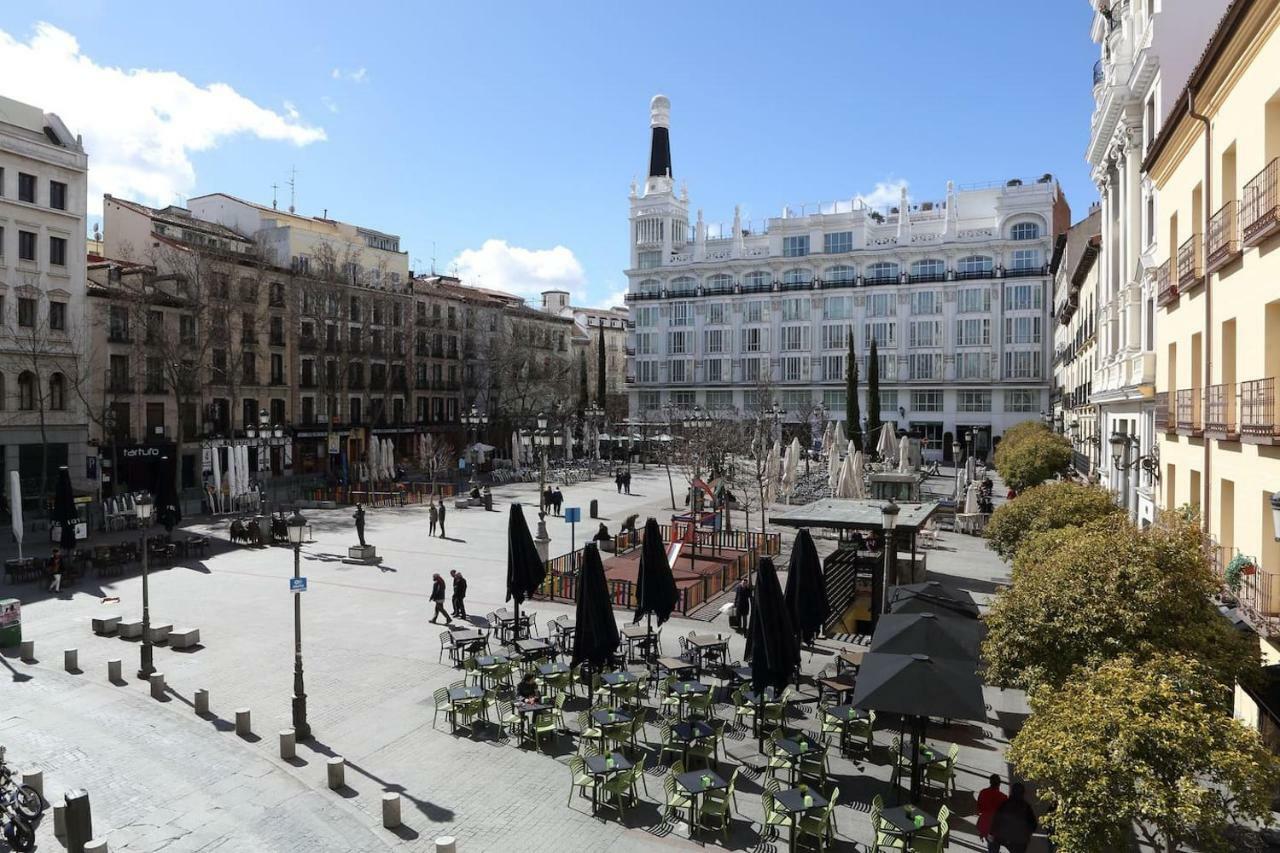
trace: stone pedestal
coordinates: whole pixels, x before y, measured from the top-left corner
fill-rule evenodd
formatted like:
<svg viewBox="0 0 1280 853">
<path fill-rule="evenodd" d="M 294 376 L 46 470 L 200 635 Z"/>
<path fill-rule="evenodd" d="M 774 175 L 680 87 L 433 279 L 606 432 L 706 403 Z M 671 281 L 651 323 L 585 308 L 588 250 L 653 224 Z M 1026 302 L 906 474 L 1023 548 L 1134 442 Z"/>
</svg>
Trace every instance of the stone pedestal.
<svg viewBox="0 0 1280 853">
<path fill-rule="evenodd" d="M 358 565 L 376 565 L 381 562 L 381 558 L 376 555 L 376 548 L 371 545 L 355 545 L 348 548 L 348 556 L 341 561 L 344 563 Z"/>
<path fill-rule="evenodd" d="M 251 709 L 243 708 L 235 710 L 235 731 L 238 736 L 245 737 L 251 735 L 252 731 L 251 726 Z"/>
<path fill-rule="evenodd" d="M 26 640 L 20 643 L 20 659 L 24 662 L 31 662 L 35 660 L 34 651 L 34 641 Z"/>
<path fill-rule="evenodd" d="M 327 784 L 330 789 L 336 790 L 345 786 L 345 760 L 339 756 L 335 756 L 327 759 L 326 765 L 327 775 Z"/>
<path fill-rule="evenodd" d="M 122 659 L 110 659 L 108 662 L 108 681 L 114 684 L 119 683 L 122 679 Z"/>
<path fill-rule="evenodd" d="M 52 803 L 54 826 L 54 835 L 59 839 L 66 839 L 66 807 L 65 803 Z"/>
<path fill-rule="evenodd" d="M 78 649 L 64 649 L 64 669 L 68 672 L 75 673 L 79 671 L 78 662 Z"/>
<path fill-rule="evenodd" d="M 548 533 L 545 521 L 544 514 L 540 513 L 535 538 L 535 547 L 540 559 L 545 563 L 549 558 L 549 549 L 550 537 Z"/>
<path fill-rule="evenodd" d="M 195 691 L 194 698 L 195 713 L 199 715 L 205 715 L 209 713 L 209 691 L 206 689 L 199 689 Z"/>
<path fill-rule="evenodd" d="M 456 853 L 456 841 L 454 836 L 442 836 L 435 839 L 435 853 Z"/>
<path fill-rule="evenodd" d="M 296 757 L 296 741 L 295 730 L 291 728 L 279 731 L 279 745 L 280 757 L 283 759 L 292 759 Z"/>
<path fill-rule="evenodd" d="M 401 807 L 399 794 L 392 792 L 382 794 L 382 819 L 384 828 L 393 829 L 401 825 Z"/>
<path fill-rule="evenodd" d="M 153 699 L 162 700 L 165 698 L 166 690 L 165 677 L 163 673 L 159 672 L 154 672 L 149 676 L 150 693 Z"/>
</svg>

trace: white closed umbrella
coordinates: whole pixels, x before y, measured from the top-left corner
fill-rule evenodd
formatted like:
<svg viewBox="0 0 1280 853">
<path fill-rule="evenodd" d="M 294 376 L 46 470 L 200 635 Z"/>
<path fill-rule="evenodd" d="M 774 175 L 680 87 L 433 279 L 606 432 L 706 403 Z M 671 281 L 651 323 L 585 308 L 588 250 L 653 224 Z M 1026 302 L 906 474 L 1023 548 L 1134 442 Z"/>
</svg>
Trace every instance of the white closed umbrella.
<svg viewBox="0 0 1280 853">
<path fill-rule="evenodd" d="M 848 447 L 849 441 L 846 434 L 845 427 L 843 422 L 837 422 L 834 437 L 834 453 L 839 456 L 845 455 L 848 451 Z"/>
<path fill-rule="evenodd" d="M 851 461 L 850 466 L 852 474 L 853 486 L 853 497 L 864 500 L 867 496 L 864 474 L 864 454 L 860 451 L 856 451 L 850 455 Z"/>
<path fill-rule="evenodd" d="M 238 465 L 237 451 L 235 445 L 227 445 L 226 490 L 228 501 L 233 501 L 238 495 L 237 485 Z"/>
<path fill-rule="evenodd" d="M 828 421 L 824 429 L 821 444 L 821 449 L 823 454 L 828 456 L 831 454 L 835 441 L 835 422 Z"/>
<path fill-rule="evenodd" d="M 896 447 L 893 432 L 893 425 L 889 423 L 885 423 L 880 429 L 880 434 L 876 448 L 876 451 L 883 460 L 890 461 L 895 458 Z"/>
<path fill-rule="evenodd" d="M 239 446 L 240 456 L 240 478 L 241 494 L 246 497 L 250 492 L 250 479 L 248 453 L 248 444 Z"/>
<path fill-rule="evenodd" d="M 840 456 L 833 452 L 828 454 L 828 485 L 832 492 L 832 496 L 836 496 L 838 488 L 841 464 Z"/>
<path fill-rule="evenodd" d="M 799 469 L 799 460 L 802 450 L 798 438 L 794 438 L 788 448 L 782 482 L 784 495 L 789 499 L 794 492 L 798 483 Z"/>
<path fill-rule="evenodd" d="M 512 435 L 512 456 L 513 468 L 517 470 L 521 467 L 521 444 L 520 435 L 518 430 L 513 430 Z"/>
<path fill-rule="evenodd" d="M 979 513 L 978 492 L 978 488 L 976 484 L 970 484 L 966 492 L 964 507 L 964 513 L 970 515 Z"/>
<path fill-rule="evenodd" d="M 912 465 L 910 441 L 908 437 L 904 435 L 899 441 L 898 450 L 898 468 L 901 473 L 906 473 L 911 471 L 914 466 Z"/>
<path fill-rule="evenodd" d="M 375 480 L 378 478 L 379 466 L 378 455 L 379 451 L 378 446 L 378 437 L 370 435 L 366 449 L 366 460 L 367 470 L 366 479 Z"/>
<path fill-rule="evenodd" d="M 212 498 L 213 504 L 212 508 L 215 513 L 221 511 L 222 477 L 220 454 L 220 448 L 215 446 L 211 450 L 212 462 L 213 494 Z"/>
<path fill-rule="evenodd" d="M 776 442 L 766 455 L 764 471 L 764 501 L 766 505 L 773 503 L 776 493 L 776 474 L 778 467 L 778 456 L 779 450 Z"/>
<path fill-rule="evenodd" d="M 857 497 L 857 490 L 853 454 L 847 454 L 845 458 L 840 471 L 838 487 L 838 497 L 846 499 L 853 499 Z"/>
</svg>

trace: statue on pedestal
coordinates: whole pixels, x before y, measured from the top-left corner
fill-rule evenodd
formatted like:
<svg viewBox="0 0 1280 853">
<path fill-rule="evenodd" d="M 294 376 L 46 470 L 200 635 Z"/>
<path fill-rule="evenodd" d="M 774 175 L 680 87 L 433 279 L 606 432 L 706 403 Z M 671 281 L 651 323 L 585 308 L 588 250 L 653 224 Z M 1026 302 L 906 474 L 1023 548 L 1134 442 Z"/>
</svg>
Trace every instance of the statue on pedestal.
<svg viewBox="0 0 1280 853">
<path fill-rule="evenodd" d="M 361 504 L 357 503 L 354 517 L 357 535 L 361 548 L 366 546 L 365 537 L 365 513 Z"/>
</svg>

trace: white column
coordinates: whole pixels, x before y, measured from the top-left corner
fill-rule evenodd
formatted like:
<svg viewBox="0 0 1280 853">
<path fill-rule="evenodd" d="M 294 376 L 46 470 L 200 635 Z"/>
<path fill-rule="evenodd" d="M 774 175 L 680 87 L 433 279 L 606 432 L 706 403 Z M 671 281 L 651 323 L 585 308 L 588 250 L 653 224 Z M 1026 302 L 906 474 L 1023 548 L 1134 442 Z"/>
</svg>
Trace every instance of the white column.
<svg viewBox="0 0 1280 853">
<path fill-rule="evenodd" d="M 1111 352 L 1111 347 L 1107 309 L 1111 294 L 1110 260 L 1108 256 L 1113 250 L 1111 228 L 1111 191 L 1109 178 L 1105 175 L 1099 186 L 1101 205 L 1101 239 L 1103 250 L 1100 261 L 1101 271 L 1101 290 L 1097 297 L 1098 305 L 1104 309 L 1096 332 L 1103 359 Z"/>
<path fill-rule="evenodd" d="M 1117 354 L 1121 356 L 1128 346 L 1127 324 L 1125 320 L 1125 313 L 1127 306 L 1127 289 L 1130 265 L 1130 244 L 1128 224 L 1128 211 L 1131 204 L 1129 164 L 1122 147 L 1116 163 L 1118 190 L 1118 208 L 1116 214 L 1117 258 L 1118 274 L 1114 283 L 1116 300 L 1115 307 L 1117 317 L 1118 337 L 1115 348 Z"/>
<path fill-rule="evenodd" d="M 1127 190 L 1128 205 L 1125 211 L 1127 244 L 1125 279 L 1130 296 L 1127 312 L 1127 339 L 1128 349 L 1131 353 L 1142 351 L 1141 298 L 1141 283 L 1137 274 L 1138 261 L 1142 249 L 1141 226 L 1142 205 L 1140 151 L 1137 142 L 1138 136 L 1136 131 L 1131 128 L 1126 148 Z"/>
</svg>

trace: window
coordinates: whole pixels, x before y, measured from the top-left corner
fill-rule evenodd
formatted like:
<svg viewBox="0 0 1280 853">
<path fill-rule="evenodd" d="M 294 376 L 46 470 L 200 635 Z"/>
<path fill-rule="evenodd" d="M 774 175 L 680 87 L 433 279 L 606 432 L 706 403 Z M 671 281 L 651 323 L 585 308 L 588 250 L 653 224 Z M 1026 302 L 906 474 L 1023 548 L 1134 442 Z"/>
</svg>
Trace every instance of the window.
<svg viewBox="0 0 1280 853">
<path fill-rule="evenodd" d="M 1033 270 L 1040 268 L 1040 252 L 1036 249 L 1019 249 L 1012 252 L 1012 270 Z"/>
<path fill-rule="evenodd" d="M 270 384 L 277 385 L 283 384 L 284 379 L 283 356 L 277 352 L 270 355 Z"/>
<path fill-rule="evenodd" d="M 675 326 L 689 326 L 693 325 L 694 317 L 693 304 L 688 302 L 678 302 L 672 304 L 670 325 Z"/>
<path fill-rule="evenodd" d="M 898 406 L 898 393 L 896 389 L 881 389 L 879 393 L 881 412 L 888 412 L 896 410 Z"/>
<path fill-rule="evenodd" d="M 943 392 L 939 390 L 927 390 L 923 391 L 911 391 L 911 407 L 912 412 L 943 412 Z"/>
<path fill-rule="evenodd" d="M 845 389 L 833 389 L 829 390 L 824 390 L 822 398 L 823 404 L 829 413 L 838 413 L 846 411 L 847 407 L 847 395 Z"/>
<path fill-rule="evenodd" d="M 658 368 L 659 362 L 655 361 L 646 360 L 637 362 L 637 381 L 644 383 L 649 383 L 658 382 Z"/>
<path fill-rule="evenodd" d="M 1011 284 L 1005 286 L 1005 310 L 1038 310 L 1042 308 L 1042 299 L 1043 289 L 1042 285 L 1032 284 Z"/>
<path fill-rule="evenodd" d="M 1004 378 L 1009 379 L 1036 379 L 1040 377 L 1041 369 L 1041 352 L 1037 351 L 1005 351 L 1004 356 Z"/>
<path fill-rule="evenodd" d="M 792 298 L 782 300 L 782 319 L 784 322 L 804 320 L 808 320 L 810 315 L 810 307 L 811 303 L 808 298 Z"/>
<path fill-rule="evenodd" d="M 867 284 L 897 283 L 899 276 L 899 268 L 897 263 L 881 261 L 872 264 L 867 268 L 865 279 Z"/>
<path fill-rule="evenodd" d="M 670 402 L 678 409 L 685 411 L 690 410 L 697 405 L 696 391 L 679 390 L 670 392 Z"/>
<path fill-rule="evenodd" d="M 909 325 L 909 347 L 936 347 L 942 345 L 941 334 L 941 321 L 912 321 Z"/>
<path fill-rule="evenodd" d="M 882 317 L 893 316 L 896 312 L 896 296 L 889 293 L 876 293 L 866 297 L 866 316 L 871 317 Z"/>
<path fill-rule="evenodd" d="M 803 285 L 811 285 L 813 278 L 813 274 L 810 270 L 795 268 L 784 272 L 782 280 L 784 285 L 794 286 Z"/>
<path fill-rule="evenodd" d="M 844 231 L 824 234 L 824 253 L 829 254 L 847 253 L 852 251 L 853 245 L 853 235 L 851 231 Z"/>
<path fill-rule="evenodd" d="M 991 392 L 987 390 L 959 390 L 957 398 L 957 411 L 964 413 L 989 413 L 991 409 Z"/>
<path fill-rule="evenodd" d="M 636 309 L 636 319 L 635 323 L 637 327 L 647 327 L 656 326 L 658 314 L 656 306 L 643 306 Z"/>
<path fill-rule="evenodd" d="M 781 351 L 810 351 L 810 326 L 786 326 L 781 329 Z"/>
<path fill-rule="evenodd" d="M 942 260 L 934 259 L 927 259 L 913 262 L 910 269 L 910 277 L 912 281 L 942 281 L 945 277 L 945 265 Z"/>
<path fill-rule="evenodd" d="M 217 384 L 226 384 L 227 374 L 227 352 L 224 350 L 216 349 L 212 351 L 212 381 Z"/>
<path fill-rule="evenodd" d="M 19 406 L 21 410 L 28 411 L 36 409 L 36 387 L 35 377 L 33 373 L 29 371 L 23 371 L 19 376 L 18 380 L 19 394 Z"/>
<path fill-rule="evenodd" d="M 19 238 L 19 260 L 35 262 L 36 258 L 36 253 L 37 235 L 33 232 L 19 230 L 18 234 Z"/>
<path fill-rule="evenodd" d="M 956 354 L 956 380 L 990 380 L 991 355 L 985 352 L 964 352 Z"/>
<path fill-rule="evenodd" d="M 66 331 L 66 303 L 57 301 L 50 301 L 49 306 L 49 329 L 55 331 Z"/>
<path fill-rule="evenodd" d="M 846 372 L 845 365 L 847 356 L 842 354 L 824 356 L 822 361 L 823 369 L 823 379 L 826 381 L 839 381 L 846 379 Z"/>
<path fill-rule="evenodd" d="M 36 176 L 20 172 L 18 176 L 18 199 L 23 202 L 36 203 Z"/>
<path fill-rule="evenodd" d="M 194 316 L 185 314 L 179 316 L 179 338 L 181 344 L 188 345 L 194 345 L 196 340 L 196 321 Z"/>
<path fill-rule="evenodd" d="M 913 431 L 918 431 L 923 434 L 922 445 L 923 449 L 941 450 L 942 442 L 944 431 L 942 422 L 929 422 L 911 421 L 910 426 Z"/>
<path fill-rule="evenodd" d="M 49 206 L 55 209 L 66 210 L 67 184 L 60 182 L 51 180 L 49 183 L 50 193 L 50 199 Z"/>
<path fill-rule="evenodd" d="M 837 319 L 848 319 L 852 316 L 851 305 L 851 299 L 848 297 L 826 297 L 824 300 L 823 311 L 823 318 L 828 320 Z"/>
<path fill-rule="evenodd" d="M 1009 412 L 1035 412 L 1039 410 L 1039 391 L 1012 389 L 1004 391 L 1004 411 Z"/>
<path fill-rule="evenodd" d="M 670 362 L 670 381 L 674 383 L 681 383 L 693 381 L 693 375 L 692 362 L 684 360 L 674 360 Z"/>
<path fill-rule="evenodd" d="M 722 359 L 709 359 L 705 361 L 706 369 L 706 381 L 711 382 L 721 382 L 728 381 L 728 377 L 727 372 L 723 366 L 728 363 Z"/>
<path fill-rule="evenodd" d="M 896 347 L 896 322 L 890 321 L 868 322 L 864 324 L 864 345 L 870 346 L 871 341 L 875 340 L 878 346 Z"/>
<path fill-rule="evenodd" d="M 707 307 L 707 324 L 712 325 L 721 325 L 726 324 L 727 310 L 727 305 L 724 303 L 710 303 Z"/>
<path fill-rule="evenodd" d="M 1041 317 L 1006 317 L 1005 322 L 1005 344 L 1035 344 L 1041 342 Z"/>
<path fill-rule="evenodd" d="M 641 391 L 639 395 L 639 407 L 641 411 L 650 412 L 658 410 L 660 406 L 660 393 L 656 391 Z"/>
<path fill-rule="evenodd" d="M 764 352 L 768 350 L 769 328 L 746 328 L 741 331 L 742 349 L 743 352 Z"/>
<path fill-rule="evenodd" d="M 36 324 L 37 305 L 35 299 L 31 298 L 19 297 L 17 301 L 18 307 L 18 326 L 25 327 L 33 328 Z"/>
<path fill-rule="evenodd" d="M 642 251 L 637 253 L 637 265 L 639 269 L 653 269 L 661 266 L 661 251 Z"/>
<path fill-rule="evenodd" d="M 637 354 L 642 355 L 652 355 L 656 354 L 656 343 L 657 333 L 638 333 L 635 335 L 636 349 Z"/>
<path fill-rule="evenodd" d="M 49 381 L 49 408 L 54 411 L 63 411 L 66 407 L 66 384 L 64 375 L 61 372 L 52 374 Z"/>
<path fill-rule="evenodd" d="M 671 355 L 688 355 L 692 354 L 692 350 L 693 332 L 673 331 L 668 333 L 668 347 L 667 352 Z"/>
<path fill-rule="evenodd" d="M 746 302 L 745 311 L 744 322 L 753 323 L 763 322 L 764 318 L 764 302 L 757 300 Z"/>
<path fill-rule="evenodd" d="M 783 237 L 783 257 L 796 257 L 807 256 L 809 253 L 809 235 L 796 235 Z"/>
<path fill-rule="evenodd" d="M 889 380 L 896 379 L 897 355 L 878 353 L 876 361 L 878 376 L 881 380 Z M 860 357 L 861 361 L 861 371 L 860 375 L 864 380 L 869 374 L 870 356 L 867 354 Z"/>
<path fill-rule="evenodd" d="M 942 312 L 942 300 L 941 293 L 934 291 L 924 291 L 911 293 L 911 314 L 918 315 L 938 314 Z"/>
<path fill-rule="evenodd" d="M 942 354 L 912 353 L 908 355 L 908 378 L 914 380 L 933 380 L 941 378 Z"/>
<path fill-rule="evenodd" d="M 725 354 L 731 352 L 732 331 L 727 329 L 709 329 L 704 331 L 705 354 Z"/>
<path fill-rule="evenodd" d="M 285 342 L 284 329 L 284 321 L 283 317 L 277 316 L 271 316 L 269 323 L 269 343 L 273 346 L 284 346 Z"/>
<path fill-rule="evenodd" d="M 0 226 L 0 260 L 2 260 L 4 256 L 5 234 L 5 230 L 3 226 Z M 0 182 L 2 182 L 3 170 L 0 170 Z M 0 191 L 0 197 L 4 194 Z"/>
<path fill-rule="evenodd" d="M 829 268 L 824 272 L 822 277 L 825 282 L 836 284 L 846 284 L 853 283 L 857 277 L 853 266 L 843 265 L 838 265 Z"/>
<path fill-rule="evenodd" d="M 972 255 L 960 259 L 956 264 L 958 278 L 971 278 L 990 277 L 993 267 L 992 257 Z"/>
<path fill-rule="evenodd" d="M 129 313 L 126 306 L 110 306 L 108 320 L 108 339 L 112 342 L 129 342 Z"/>
<path fill-rule="evenodd" d="M 670 282 L 669 289 L 669 294 L 677 296 L 685 296 L 694 295 L 696 291 L 696 279 L 686 276 L 682 276 L 674 279 Z"/>
<path fill-rule="evenodd" d="M 1024 222 L 1013 225 L 1010 236 L 1012 240 L 1033 240 L 1039 238 L 1039 228 L 1038 224 L 1029 222 Z"/>
<path fill-rule="evenodd" d="M 706 391 L 706 408 L 709 412 L 716 413 L 731 412 L 734 408 L 732 391 Z"/>
<path fill-rule="evenodd" d="M 822 349 L 846 349 L 849 343 L 848 338 L 850 328 L 849 324 L 841 323 L 837 324 L 826 324 L 822 326 Z"/>
<path fill-rule="evenodd" d="M 802 381 L 803 377 L 802 373 L 803 369 L 802 365 L 807 359 L 791 356 L 781 358 L 782 376 L 782 381 L 787 382 L 795 382 Z"/>
<path fill-rule="evenodd" d="M 975 288 L 971 287 L 959 289 L 957 299 L 957 312 L 962 313 L 986 313 L 990 312 L 991 296 L 990 290 L 985 287 Z"/>
<path fill-rule="evenodd" d="M 759 380 L 765 377 L 765 366 L 768 360 L 756 357 L 742 359 L 743 376 L 743 380 L 750 382 Z"/>
<path fill-rule="evenodd" d="M 743 287 L 750 289 L 766 289 L 770 287 L 772 279 L 770 273 L 766 271 L 753 271 L 743 276 Z"/>
<path fill-rule="evenodd" d="M 974 318 L 972 319 L 961 319 L 956 321 L 956 346 L 986 346 L 990 344 L 990 318 Z"/>
</svg>

